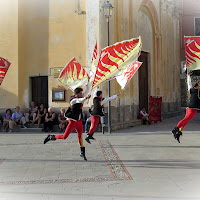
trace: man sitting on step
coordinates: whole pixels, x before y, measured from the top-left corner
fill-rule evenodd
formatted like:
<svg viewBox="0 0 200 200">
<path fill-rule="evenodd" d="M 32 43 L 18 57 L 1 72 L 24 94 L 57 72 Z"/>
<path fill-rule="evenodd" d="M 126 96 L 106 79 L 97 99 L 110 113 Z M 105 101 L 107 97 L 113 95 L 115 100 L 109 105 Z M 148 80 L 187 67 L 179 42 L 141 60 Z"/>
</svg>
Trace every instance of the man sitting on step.
<svg viewBox="0 0 200 200">
<path fill-rule="evenodd" d="M 21 111 L 20 113 L 20 107 L 18 106 L 14 109 L 17 111 L 13 113 L 12 116 L 12 120 L 9 121 L 9 124 L 10 132 L 13 132 L 13 126 L 22 125 L 23 128 L 28 128 L 24 125 L 26 124 L 26 120 L 22 113 Z"/>
</svg>

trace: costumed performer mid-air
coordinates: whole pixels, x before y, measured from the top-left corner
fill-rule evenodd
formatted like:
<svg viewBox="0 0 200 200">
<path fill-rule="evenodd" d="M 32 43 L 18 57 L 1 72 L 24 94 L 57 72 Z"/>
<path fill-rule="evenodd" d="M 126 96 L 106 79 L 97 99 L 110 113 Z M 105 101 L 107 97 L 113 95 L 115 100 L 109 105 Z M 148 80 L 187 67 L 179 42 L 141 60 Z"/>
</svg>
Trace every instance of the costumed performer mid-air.
<svg viewBox="0 0 200 200">
<path fill-rule="evenodd" d="M 92 95 L 87 95 L 88 93 L 90 84 L 88 84 L 86 89 L 84 93 L 82 88 L 76 88 L 74 91 L 74 95 L 70 97 L 70 106 L 67 111 L 65 115 L 67 118 L 67 119 L 69 122 L 65 131 L 63 135 L 49 135 L 45 138 L 44 143 L 45 145 L 48 141 L 52 140 L 61 139 L 65 140 L 74 129 L 76 130 L 78 136 L 78 140 L 80 147 L 81 152 L 80 155 L 82 157 L 87 161 L 87 159 L 85 155 L 85 148 L 83 144 L 82 133 L 83 133 L 82 114 L 82 110 L 83 104 L 85 101 L 85 100 L 90 98 L 91 96 Z"/>
<path fill-rule="evenodd" d="M 96 90 L 94 93 L 93 105 L 93 109 L 91 113 L 91 124 L 90 129 L 88 133 L 86 138 L 85 139 L 88 143 L 92 143 L 90 141 L 90 139 L 92 139 L 94 140 L 93 136 L 94 132 L 96 129 L 100 119 L 100 117 L 104 116 L 103 110 L 103 105 L 107 102 L 117 98 L 120 94 L 114 95 L 110 97 L 102 99 L 102 91 L 98 90 L 98 86 Z"/>
<path fill-rule="evenodd" d="M 184 128 L 189 122 L 192 118 L 193 119 L 197 112 L 200 108 L 200 97 L 199 93 L 200 87 L 200 83 L 195 83 L 193 87 L 192 86 L 191 79 L 189 71 L 187 75 L 188 90 L 190 94 L 190 100 L 189 105 L 186 109 L 186 114 L 184 118 L 180 121 L 179 122 L 177 125 L 172 131 L 173 134 L 175 139 L 180 143 L 180 137 Z"/>
</svg>

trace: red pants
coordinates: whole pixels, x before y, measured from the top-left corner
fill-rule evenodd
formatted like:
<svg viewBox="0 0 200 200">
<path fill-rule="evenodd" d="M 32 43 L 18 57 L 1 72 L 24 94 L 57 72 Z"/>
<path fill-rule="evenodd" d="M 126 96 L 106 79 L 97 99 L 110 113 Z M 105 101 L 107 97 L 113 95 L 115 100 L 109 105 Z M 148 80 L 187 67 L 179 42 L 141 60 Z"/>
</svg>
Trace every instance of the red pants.
<svg viewBox="0 0 200 200">
<path fill-rule="evenodd" d="M 83 129 L 82 120 L 75 121 L 71 120 L 69 120 L 69 122 L 65 131 L 63 135 L 55 135 L 55 138 L 58 139 L 63 139 L 63 140 L 67 138 L 71 132 L 75 129 L 77 133 L 78 137 L 78 141 L 81 147 L 83 147 L 83 142 L 82 137 Z"/>
<path fill-rule="evenodd" d="M 185 119 L 183 119 L 178 123 L 177 127 L 182 131 L 184 127 L 188 124 L 191 119 L 193 119 L 197 112 L 197 111 L 198 110 L 194 109 L 187 108 L 186 110 L 186 114 L 184 118 Z"/>
<path fill-rule="evenodd" d="M 100 117 L 99 116 L 95 116 L 91 115 L 91 126 L 90 127 L 89 134 L 92 134 L 95 130 L 96 129 L 99 122 Z"/>
</svg>

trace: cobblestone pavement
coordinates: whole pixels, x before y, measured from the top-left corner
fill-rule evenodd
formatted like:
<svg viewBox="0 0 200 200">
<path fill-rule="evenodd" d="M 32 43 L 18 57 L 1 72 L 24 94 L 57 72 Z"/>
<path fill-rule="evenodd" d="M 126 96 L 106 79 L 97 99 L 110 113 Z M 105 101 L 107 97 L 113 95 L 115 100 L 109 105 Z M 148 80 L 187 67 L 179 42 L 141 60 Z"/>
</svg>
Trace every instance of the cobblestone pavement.
<svg viewBox="0 0 200 200">
<path fill-rule="evenodd" d="M 98 133 L 95 134 L 96 140 L 90 145 L 85 142 L 87 162 L 82 159 L 79 155 L 80 151 L 77 141 L 76 133 L 72 133 L 67 140 L 61 140 L 51 141 L 44 146 L 43 141 L 46 135 L 41 133 L 18 133 L 6 134 L 0 133 L 0 199 L 21 199 L 54 199 L 103 200 L 111 199 L 116 200 L 123 199 L 154 200 L 195 200 L 200 199 L 200 133 L 199 128 L 200 116 L 199 113 L 188 125 L 183 132 L 180 144 L 175 141 L 171 134 L 171 130 L 184 115 L 167 119 L 160 123 L 150 125 L 142 126 L 116 131 L 109 135 Z"/>
</svg>

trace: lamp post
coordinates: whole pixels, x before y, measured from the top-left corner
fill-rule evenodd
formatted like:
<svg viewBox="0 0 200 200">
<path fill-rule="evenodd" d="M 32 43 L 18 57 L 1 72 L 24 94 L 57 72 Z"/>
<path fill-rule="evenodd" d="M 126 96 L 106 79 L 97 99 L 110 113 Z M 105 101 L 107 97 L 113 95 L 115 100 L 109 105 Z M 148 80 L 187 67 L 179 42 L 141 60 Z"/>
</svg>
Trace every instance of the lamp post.
<svg viewBox="0 0 200 200">
<path fill-rule="evenodd" d="M 107 20 L 107 44 L 109 47 L 109 19 L 112 15 L 114 6 L 113 8 L 112 4 L 108 3 L 110 2 L 108 0 L 106 3 L 105 2 L 103 6 L 102 6 L 104 14 Z M 111 133 L 111 103 L 109 100 L 108 105 L 108 133 Z M 108 95 L 110 98 L 110 81 L 108 81 Z"/>
</svg>

